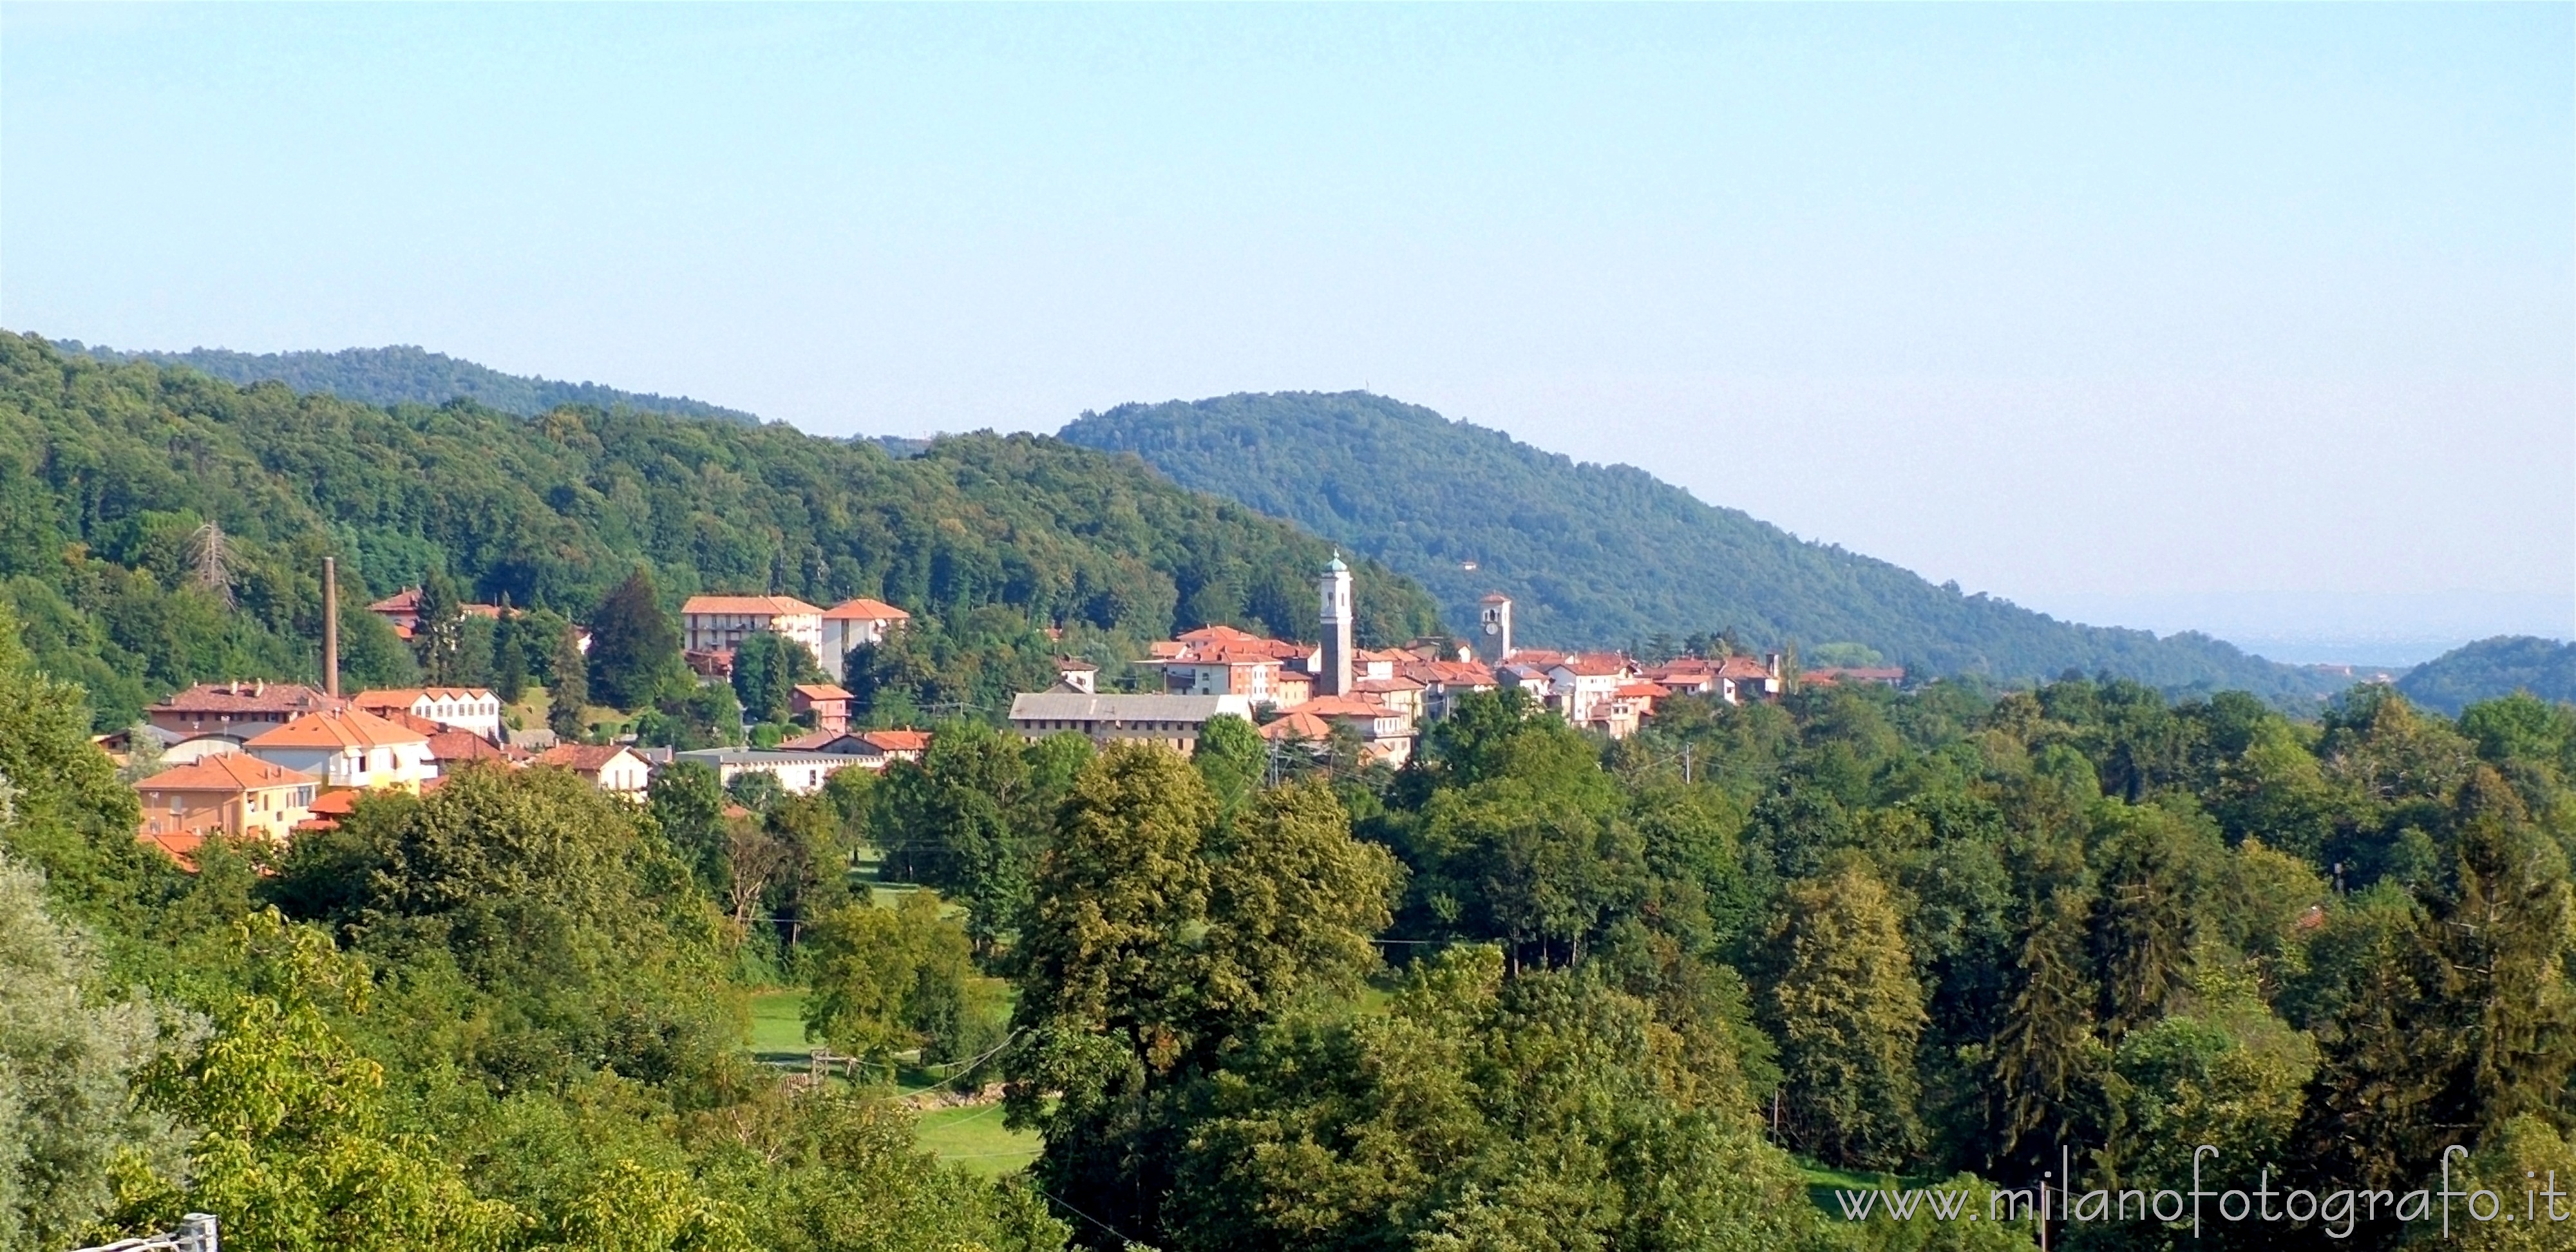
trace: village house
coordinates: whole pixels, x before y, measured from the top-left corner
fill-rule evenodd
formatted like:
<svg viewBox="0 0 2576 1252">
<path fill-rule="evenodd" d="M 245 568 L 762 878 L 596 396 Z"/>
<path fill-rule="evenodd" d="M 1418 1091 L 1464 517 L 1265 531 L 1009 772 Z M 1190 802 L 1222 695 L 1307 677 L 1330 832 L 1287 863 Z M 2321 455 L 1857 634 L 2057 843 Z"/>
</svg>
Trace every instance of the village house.
<svg viewBox="0 0 2576 1252">
<path fill-rule="evenodd" d="M 139 838 L 156 844 L 191 866 L 195 850 L 210 833 L 282 843 L 295 827 L 307 819 L 318 787 L 314 776 L 242 753 L 225 753 L 157 773 L 134 784 L 143 811 Z"/>
<path fill-rule="evenodd" d="M 1760 661 L 1744 656 L 1728 657 L 1719 663 L 1715 672 L 1717 695 L 1727 703 L 1740 705 L 1749 701 L 1775 702 L 1783 693 L 1782 657 L 1775 653 Z"/>
<path fill-rule="evenodd" d="M 502 737 L 502 702 L 489 688 L 427 687 L 396 689 L 369 689 L 350 698 L 351 705 L 381 716 L 399 712 L 444 727 L 463 730 L 497 743 Z"/>
<path fill-rule="evenodd" d="M 398 637 L 407 640 L 412 639 L 418 628 L 421 589 L 413 586 L 369 605 L 367 611 L 387 621 Z M 459 604 L 459 617 L 480 617 L 497 620 L 504 613 L 499 606 L 475 603 Z"/>
<path fill-rule="evenodd" d="M 850 758 L 849 764 L 859 768 L 879 770 L 896 761 L 920 762 L 927 750 L 933 737 L 931 732 L 911 729 L 884 729 L 864 731 L 816 732 L 784 741 L 778 745 L 779 750 L 823 753 Z"/>
<path fill-rule="evenodd" d="M 306 715 L 247 740 L 243 749 L 253 757 L 316 777 L 327 787 L 367 789 L 395 788 L 415 790 L 438 775 L 430 755 L 428 735 L 353 707 Z"/>
<path fill-rule="evenodd" d="M 537 766 L 563 769 L 580 776 L 602 792 L 625 799 L 641 802 L 646 797 L 651 771 L 649 764 L 632 750 L 622 745 L 561 744 L 537 755 L 532 763 Z"/>
<path fill-rule="evenodd" d="M 1099 667 L 1089 662 L 1067 657 L 1058 657 L 1055 664 L 1058 680 L 1057 690 L 1089 694 L 1096 693 Z"/>
<path fill-rule="evenodd" d="M 1016 694 L 1009 716 L 1010 728 L 1030 741 L 1066 731 L 1085 735 L 1097 744 L 1136 741 L 1156 743 L 1185 753 L 1191 751 L 1209 719 L 1224 714 L 1252 721 L 1251 701 L 1236 694 L 1162 694 L 1104 695 L 1046 692 Z"/>
<path fill-rule="evenodd" d="M 308 714 L 344 707 L 345 701 L 300 684 L 237 680 L 226 683 L 197 684 L 145 709 L 147 723 L 186 738 L 215 733 L 244 740 Z"/>
<path fill-rule="evenodd" d="M 442 779 L 452 776 L 456 770 L 476 762 L 490 762 L 506 768 L 515 768 L 526 763 L 525 753 L 495 745 L 492 741 L 470 731 L 451 727 L 438 727 L 428 733 L 428 752 L 437 777 Z"/>
<path fill-rule="evenodd" d="M 798 684 L 792 690 L 790 700 L 791 715 L 804 721 L 818 731 L 838 732 L 847 729 L 853 694 L 835 684 Z"/>
<path fill-rule="evenodd" d="M 1549 667 L 1547 673 L 1550 683 L 1550 703 L 1568 722 L 1579 726 L 1594 722 L 1601 706 L 1616 699 L 1618 690 L 1634 681 L 1637 675 L 1625 658 L 1614 653 L 1583 653 L 1568 656 Z"/>
<path fill-rule="evenodd" d="M 687 598 L 681 609 L 682 648 L 686 652 L 730 655 L 752 634 L 772 633 L 800 644 L 837 678 L 838 663 L 824 661 L 823 610 L 792 596 L 762 595 L 700 595 Z"/>
<path fill-rule="evenodd" d="M 771 774 L 787 792 L 804 796 L 820 790 L 834 773 L 859 764 L 859 759 L 850 755 L 796 750 L 724 748 L 675 752 L 674 761 L 696 762 L 715 771 L 721 783 L 728 784 L 745 773 L 758 772 Z"/>
<path fill-rule="evenodd" d="M 874 599 L 862 597 L 847 600 L 822 612 L 819 630 L 820 665 L 836 684 L 846 680 L 845 666 L 847 654 L 858 647 L 883 642 L 891 632 L 902 628 L 909 622 L 910 614 L 899 608 Z"/>
<path fill-rule="evenodd" d="M 1288 716 L 1303 716 L 1352 731 L 1362 742 L 1370 760 L 1400 769 L 1410 758 L 1416 736 L 1410 717 L 1374 700 L 1358 696 L 1318 696 L 1289 711 Z"/>
</svg>

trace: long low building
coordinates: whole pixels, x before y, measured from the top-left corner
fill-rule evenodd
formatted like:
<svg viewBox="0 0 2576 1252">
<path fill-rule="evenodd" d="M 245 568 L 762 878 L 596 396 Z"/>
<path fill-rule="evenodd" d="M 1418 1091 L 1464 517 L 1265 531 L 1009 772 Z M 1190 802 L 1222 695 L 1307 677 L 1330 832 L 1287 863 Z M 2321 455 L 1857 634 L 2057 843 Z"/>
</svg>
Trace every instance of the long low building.
<svg viewBox="0 0 2576 1252">
<path fill-rule="evenodd" d="M 1011 729 L 1031 740 L 1063 732 L 1079 733 L 1102 745 L 1124 741 L 1146 741 L 1188 753 L 1206 725 L 1214 716 L 1229 715 L 1251 722 L 1251 702 L 1244 695 L 1094 694 L 1075 692 L 1045 692 L 1016 694 L 1010 714 Z"/>
<path fill-rule="evenodd" d="M 715 770 L 721 783 L 730 784 L 736 777 L 749 772 L 771 773 L 786 791 L 799 795 L 817 792 L 834 772 L 860 764 L 857 756 L 809 751 L 791 751 L 735 748 L 682 751 L 673 755 L 676 762 L 696 762 Z"/>
</svg>

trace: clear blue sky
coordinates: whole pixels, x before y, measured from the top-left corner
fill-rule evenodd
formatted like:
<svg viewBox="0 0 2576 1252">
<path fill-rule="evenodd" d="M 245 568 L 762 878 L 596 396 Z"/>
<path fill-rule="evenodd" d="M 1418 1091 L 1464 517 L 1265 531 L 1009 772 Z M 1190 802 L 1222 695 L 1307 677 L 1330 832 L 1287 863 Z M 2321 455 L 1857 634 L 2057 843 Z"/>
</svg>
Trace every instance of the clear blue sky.
<svg viewBox="0 0 2576 1252">
<path fill-rule="evenodd" d="M 2570 630 L 2576 547 L 2576 34 L 2570 6 L 1196 7 L 8 6 L 0 9 L 0 325 L 124 347 L 288 349 L 413 342 L 508 370 L 697 396 L 832 433 L 1055 427 L 1085 407 L 1243 390 L 1372 388 L 1586 459 L 1624 460 L 1789 528 L 2040 607 L 2169 628 L 2267 603 L 2294 617 L 2469 614 L 2443 631 Z"/>
</svg>

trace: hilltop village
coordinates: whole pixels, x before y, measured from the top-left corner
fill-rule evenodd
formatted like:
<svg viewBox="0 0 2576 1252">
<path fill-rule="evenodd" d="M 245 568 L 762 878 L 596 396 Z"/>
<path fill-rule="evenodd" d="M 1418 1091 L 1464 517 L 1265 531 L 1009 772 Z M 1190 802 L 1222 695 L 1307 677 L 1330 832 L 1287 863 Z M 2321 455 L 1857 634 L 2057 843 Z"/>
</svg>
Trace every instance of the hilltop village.
<svg viewBox="0 0 2576 1252">
<path fill-rule="evenodd" d="M 911 614 L 874 598 L 854 598 L 825 609 L 780 593 L 688 596 L 676 618 L 683 664 L 702 686 L 731 683 L 745 649 L 766 636 L 793 646 L 816 680 L 794 683 L 788 707 L 803 732 L 763 746 L 730 745 L 686 750 L 640 746 L 631 734 L 593 743 L 506 725 L 503 700 L 487 687 L 428 686 L 340 692 L 334 655 L 322 687 L 259 680 L 199 684 L 148 707 L 143 725 L 99 740 L 113 754 L 158 765 L 134 780 L 145 814 L 140 836 L 185 864 L 209 835 L 282 841 L 297 831 L 328 829 L 371 790 L 433 791 L 455 769 L 477 763 L 569 770 L 609 795 L 641 802 L 657 772 L 681 761 L 704 765 L 727 787 L 747 774 L 767 774 L 787 794 L 814 794 L 842 769 L 878 770 L 923 757 L 933 737 L 926 728 L 857 726 L 844 676 L 852 653 L 905 631 Z M 1475 639 L 1421 638 L 1391 649 L 1357 646 L 1351 570 L 1337 555 L 1317 576 L 1318 641 L 1279 640 L 1218 623 L 1185 632 L 1126 662 L 1136 690 L 1104 689 L 1099 663 L 1063 656 L 1053 688 L 1017 694 L 1006 713 L 1008 729 L 1028 741 L 1071 732 L 1100 745 L 1137 739 L 1189 753 L 1214 718 L 1242 718 L 1277 754 L 1342 755 L 1360 766 L 1404 767 L 1426 725 L 1448 715 L 1461 694 L 1514 688 L 1570 725 L 1616 740 L 1632 735 L 1655 716 L 1659 701 L 1694 695 L 1734 704 L 1777 701 L 1792 683 L 1902 682 L 1902 669 L 1792 669 L 1781 655 L 1676 658 L 1650 664 L 1618 651 L 1570 652 L 1515 646 L 1511 599 L 1485 596 Z M 403 640 L 423 631 L 423 592 L 415 587 L 367 606 Z M 455 604 L 456 618 L 504 616 L 503 605 Z M 578 649 L 589 651 L 592 633 L 573 627 Z"/>
</svg>

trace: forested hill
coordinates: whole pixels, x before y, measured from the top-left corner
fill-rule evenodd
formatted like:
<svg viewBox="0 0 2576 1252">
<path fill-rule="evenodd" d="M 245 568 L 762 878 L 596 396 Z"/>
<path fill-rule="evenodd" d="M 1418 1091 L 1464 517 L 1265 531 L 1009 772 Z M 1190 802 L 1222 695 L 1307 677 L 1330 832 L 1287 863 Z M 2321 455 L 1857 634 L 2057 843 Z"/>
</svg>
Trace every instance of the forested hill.
<svg viewBox="0 0 2576 1252">
<path fill-rule="evenodd" d="M 751 426 L 573 407 L 526 419 L 469 401 L 386 409 L 266 382 L 246 388 L 147 362 L 109 363 L 59 351 L 38 338 L 0 332 L 0 588 L 44 667 L 88 687 L 102 725 L 122 724 L 146 700 L 191 681 L 314 673 L 322 556 L 342 558 L 344 601 L 353 607 L 440 569 L 472 597 L 583 614 L 640 564 L 670 602 L 695 591 L 784 591 L 822 603 L 865 594 L 909 608 L 968 678 L 930 694 L 942 702 L 987 703 L 1017 675 L 975 668 L 996 655 L 1027 658 L 1051 680 L 1042 626 L 1066 627 L 1066 645 L 1110 649 L 1212 620 L 1312 636 L 1312 575 L 1331 555 L 1327 542 L 1230 502 L 1184 490 L 1137 464 L 1041 436 L 956 435 L 900 460 L 874 444 L 810 437 L 784 425 Z M 1358 571 L 1362 635 L 1396 642 L 1438 625 L 1432 602 L 1418 586 L 1365 562 Z M 227 555 L 223 589 L 197 586 L 204 522 L 220 525 Z"/>
<path fill-rule="evenodd" d="M 506 413 L 532 417 L 565 405 L 634 410 L 757 425 L 761 420 L 752 414 L 688 398 L 629 392 L 589 382 L 577 383 L 506 374 L 472 362 L 413 346 L 259 354 L 201 347 L 184 352 L 128 351 L 82 345 L 74 341 L 59 346 L 112 362 L 144 361 L 184 366 L 239 385 L 276 380 L 299 392 L 323 392 L 372 405 L 439 404 L 461 396 Z"/>
<path fill-rule="evenodd" d="M 2240 688 L 2277 698 L 2315 697 L 2329 685 L 2306 672 L 2246 655 L 2231 645 L 2192 633 L 2160 639 L 2148 632 L 2067 624 L 2000 600 L 1935 585 L 1893 564 L 1798 538 L 1737 510 L 1712 507 L 1634 467 L 1581 464 L 1422 408 L 1364 393 L 1279 393 L 1118 408 L 1084 416 L 1060 432 L 1071 443 L 1135 453 L 1185 486 L 1226 496 L 1309 527 L 1424 583 L 1453 622 L 1472 621 L 1476 599 L 1496 590 L 1514 597 L 1519 641 L 1546 646 L 1613 645 L 1726 630 L 1757 645 L 1858 643 L 1916 671 L 2026 678 L 2106 671 L 2172 690 Z"/>
<path fill-rule="evenodd" d="M 2576 701 L 2576 644 L 2528 636 L 2499 636 L 2462 646 L 2408 671 L 2397 686 L 2411 700 L 2456 716 L 2468 704 L 2525 691 L 2550 701 Z"/>
</svg>

